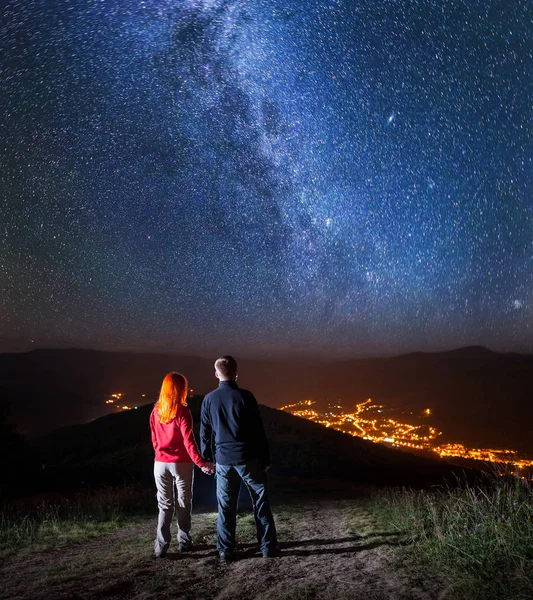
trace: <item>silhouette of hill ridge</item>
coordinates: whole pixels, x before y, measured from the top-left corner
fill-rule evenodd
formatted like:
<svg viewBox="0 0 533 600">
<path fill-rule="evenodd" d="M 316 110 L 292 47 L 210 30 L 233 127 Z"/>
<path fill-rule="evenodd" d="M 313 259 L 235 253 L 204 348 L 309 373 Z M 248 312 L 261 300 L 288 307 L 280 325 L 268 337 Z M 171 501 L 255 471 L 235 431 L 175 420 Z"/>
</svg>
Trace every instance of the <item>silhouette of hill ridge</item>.
<svg viewBox="0 0 533 600">
<path fill-rule="evenodd" d="M 306 399 L 316 400 L 324 409 L 327 402 L 340 403 L 348 409 L 370 397 L 376 402 L 408 411 L 432 409 L 431 424 L 445 433 L 441 441 L 455 441 L 477 446 L 508 447 L 533 454 L 533 404 L 530 400 L 533 387 L 533 355 L 502 354 L 477 346 L 436 353 L 415 353 L 391 357 L 322 362 L 316 361 L 285 362 L 240 359 L 240 385 L 253 390 L 259 402 L 274 408 Z M 109 410 L 103 401 L 107 393 L 124 392 L 132 397 L 146 394 L 144 401 L 156 400 L 163 374 L 171 370 L 183 371 L 198 394 L 205 394 L 217 384 L 213 376 L 213 361 L 205 358 L 164 354 L 110 352 L 75 350 L 36 350 L 29 353 L 0 355 L 0 401 L 11 406 L 12 421 L 25 437 L 36 437 L 65 425 L 91 421 Z"/>
<path fill-rule="evenodd" d="M 414 358 L 427 357 L 430 359 L 437 357 L 448 358 L 452 357 L 463 358 L 487 358 L 501 356 L 501 354 L 495 352 L 483 346 L 478 346 L 474 345 L 445 351 L 437 352 L 415 352 L 388 358 L 392 360 Z M 514 355 L 514 353 L 506 353 L 505 356 Z"/>
</svg>

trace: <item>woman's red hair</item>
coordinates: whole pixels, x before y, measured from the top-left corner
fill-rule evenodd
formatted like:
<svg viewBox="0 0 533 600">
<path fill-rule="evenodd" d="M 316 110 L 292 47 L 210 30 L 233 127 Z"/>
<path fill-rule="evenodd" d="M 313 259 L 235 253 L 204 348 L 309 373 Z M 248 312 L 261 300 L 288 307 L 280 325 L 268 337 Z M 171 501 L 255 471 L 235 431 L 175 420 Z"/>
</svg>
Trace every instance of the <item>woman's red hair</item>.
<svg viewBox="0 0 533 600">
<path fill-rule="evenodd" d="M 159 417 L 160 423 L 169 423 L 177 416 L 180 406 L 187 406 L 188 382 L 185 376 L 176 372 L 171 372 L 166 375 L 163 381 L 158 401 L 156 405 Z"/>
</svg>

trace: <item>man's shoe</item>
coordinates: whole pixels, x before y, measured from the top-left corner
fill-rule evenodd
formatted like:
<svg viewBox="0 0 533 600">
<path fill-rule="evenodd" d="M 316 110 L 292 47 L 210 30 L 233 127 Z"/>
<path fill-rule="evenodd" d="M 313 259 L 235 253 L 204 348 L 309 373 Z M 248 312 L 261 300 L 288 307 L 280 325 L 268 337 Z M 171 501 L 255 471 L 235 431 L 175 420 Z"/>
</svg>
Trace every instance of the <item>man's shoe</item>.
<svg viewBox="0 0 533 600">
<path fill-rule="evenodd" d="M 165 558 L 166 555 L 166 551 L 162 551 L 164 552 L 160 552 L 154 553 L 154 558 L 156 559 L 160 559 Z"/>
<path fill-rule="evenodd" d="M 271 558 L 280 557 L 281 555 L 281 551 L 277 548 L 273 549 L 271 549 L 262 551 L 262 554 L 264 558 Z"/>
<path fill-rule="evenodd" d="M 220 552 L 219 553 L 219 557 L 220 563 L 225 564 L 235 561 L 235 554 L 232 552 L 226 551 L 222 551 Z"/>
<path fill-rule="evenodd" d="M 178 547 L 178 552 L 181 553 L 190 552 L 192 549 L 192 544 L 190 544 L 180 543 Z"/>
</svg>

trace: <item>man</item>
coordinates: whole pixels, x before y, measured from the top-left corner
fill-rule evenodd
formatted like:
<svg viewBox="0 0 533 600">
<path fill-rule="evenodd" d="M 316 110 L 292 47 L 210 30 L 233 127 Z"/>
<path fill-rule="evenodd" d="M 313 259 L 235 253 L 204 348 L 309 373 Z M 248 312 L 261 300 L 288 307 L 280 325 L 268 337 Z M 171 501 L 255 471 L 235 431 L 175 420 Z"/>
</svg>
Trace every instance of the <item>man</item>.
<svg viewBox="0 0 533 600">
<path fill-rule="evenodd" d="M 217 530 L 217 546 L 221 562 L 229 562 L 235 559 L 235 536 L 238 499 L 241 479 L 246 486 L 252 500 L 258 540 L 264 557 L 268 558 L 278 555 L 276 531 L 266 488 L 266 475 L 271 463 L 268 445 L 257 402 L 252 393 L 239 388 L 236 382 L 237 376 L 237 363 L 232 356 L 223 356 L 215 361 L 215 375 L 219 380 L 219 387 L 204 397 L 202 406 L 200 434 L 202 455 L 206 461 L 216 460 L 216 473 L 218 511 Z M 212 443 L 214 437 L 215 456 L 213 456 Z"/>
</svg>

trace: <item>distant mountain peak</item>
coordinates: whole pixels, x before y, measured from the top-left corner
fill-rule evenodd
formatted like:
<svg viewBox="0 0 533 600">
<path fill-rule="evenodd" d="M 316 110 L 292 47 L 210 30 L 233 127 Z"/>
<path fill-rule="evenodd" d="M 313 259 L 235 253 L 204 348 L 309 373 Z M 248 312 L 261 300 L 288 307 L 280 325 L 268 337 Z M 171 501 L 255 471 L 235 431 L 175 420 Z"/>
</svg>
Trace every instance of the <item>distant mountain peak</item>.
<svg viewBox="0 0 533 600">
<path fill-rule="evenodd" d="M 456 349 L 442 353 L 449 355 L 459 356 L 475 358 L 480 358 L 484 357 L 493 356 L 497 353 L 483 346 L 478 345 L 474 345 Z"/>
</svg>

